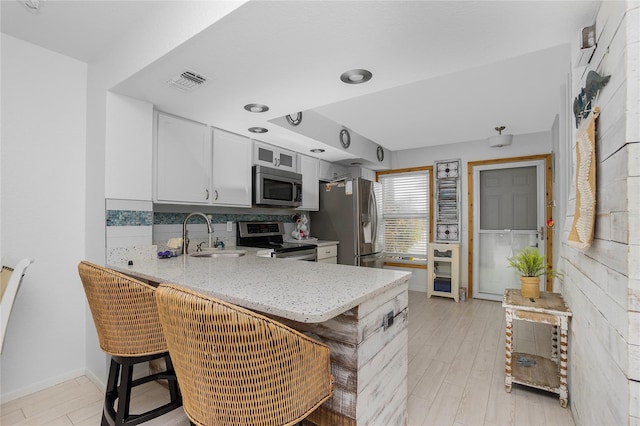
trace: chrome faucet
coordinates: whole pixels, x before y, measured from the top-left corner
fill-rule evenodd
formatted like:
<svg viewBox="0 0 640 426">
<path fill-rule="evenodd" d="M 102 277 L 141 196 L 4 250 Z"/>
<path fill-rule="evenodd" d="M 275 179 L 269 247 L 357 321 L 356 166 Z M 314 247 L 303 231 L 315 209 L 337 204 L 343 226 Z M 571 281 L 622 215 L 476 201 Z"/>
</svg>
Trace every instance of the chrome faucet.
<svg viewBox="0 0 640 426">
<path fill-rule="evenodd" d="M 188 247 L 189 243 L 187 227 L 187 223 L 190 218 L 194 216 L 200 216 L 204 218 L 206 222 L 209 234 L 213 233 L 213 229 L 210 218 L 204 214 L 200 212 L 195 212 L 188 214 L 183 223 L 183 245 L 182 254 L 188 254 Z"/>
</svg>

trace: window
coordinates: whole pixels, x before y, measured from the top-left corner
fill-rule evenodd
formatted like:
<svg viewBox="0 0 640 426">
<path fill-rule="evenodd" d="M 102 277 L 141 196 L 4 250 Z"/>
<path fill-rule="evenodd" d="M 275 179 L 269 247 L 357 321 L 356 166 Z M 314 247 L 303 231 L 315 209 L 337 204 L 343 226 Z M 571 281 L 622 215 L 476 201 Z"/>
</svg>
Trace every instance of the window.
<svg viewBox="0 0 640 426">
<path fill-rule="evenodd" d="M 384 225 L 385 244 L 384 249 L 387 262 L 426 264 L 427 256 L 427 246 L 430 239 L 431 219 L 430 207 L 431 193 L 431 178 L 432 166 L 416 168 L 378 172 L 378 179 L 381 184 L 382 214 Z"/>
</svg>

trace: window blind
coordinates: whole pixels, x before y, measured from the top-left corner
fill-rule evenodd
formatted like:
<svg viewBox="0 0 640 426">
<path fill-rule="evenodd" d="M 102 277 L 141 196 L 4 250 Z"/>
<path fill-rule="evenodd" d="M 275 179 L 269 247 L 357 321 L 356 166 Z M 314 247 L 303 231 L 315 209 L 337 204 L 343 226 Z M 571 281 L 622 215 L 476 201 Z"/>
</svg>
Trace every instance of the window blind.
<svg viewBox="0 0 640 426">
<path fill-rule="evenodd" d="M 384 252 L 389 261 L 426 262 L 429 236 L 430 217 L 429 213 L 430 205 L 429 170 L 382 174 L 378 176 L 382 189 L 382 200 L 385 242 Z"/>
</svg>

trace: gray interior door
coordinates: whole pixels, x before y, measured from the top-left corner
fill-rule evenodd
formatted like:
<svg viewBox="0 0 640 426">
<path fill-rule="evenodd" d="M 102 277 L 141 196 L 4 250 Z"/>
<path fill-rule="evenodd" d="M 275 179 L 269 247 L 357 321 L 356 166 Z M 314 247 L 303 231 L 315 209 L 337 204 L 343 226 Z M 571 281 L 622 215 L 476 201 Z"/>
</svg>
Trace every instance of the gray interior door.
<svg viewBox="0 0 640 426">
<path fill-rule="evenodd" d="M 496 165 L 481 166 L 474 169 L 474 264 L 473 269 L 474 297 L 495 300 L 502 300 L 505 288 L 519 288 L 519 278 L 513 269 L 508 267 L 508 259 L 527 246 L 536 247 L 544 255 L 545 245 L 539 242 L 545 237 L 537 231 L 544 226 L 544 202 L 545 198 L 544 161 L 507 163 Z"/>
</svg>

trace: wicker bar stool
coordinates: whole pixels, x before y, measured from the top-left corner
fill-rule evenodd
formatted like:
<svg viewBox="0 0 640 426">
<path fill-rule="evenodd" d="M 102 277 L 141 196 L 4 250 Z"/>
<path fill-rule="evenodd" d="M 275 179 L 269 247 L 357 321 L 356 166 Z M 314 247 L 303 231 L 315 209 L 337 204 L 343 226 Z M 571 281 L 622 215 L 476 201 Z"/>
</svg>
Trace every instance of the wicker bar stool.
<svg viewBox="0 0 640 426">
<path fill-rule="evenodd" d="M 334 379 L 330 371 L 330 352 L 327 346 L 271 319 L 234 305 L 174 285 L 162 284 L 157 288 L 156 297 L 160 318 L 183 394 L 185 412 L 193 425 L 292 425 L 302 420 L 333 395 Z"/>
<path fill-rule="evenodd" d="M 155 418 L 181 406 L 182 400 L 175 373 L 159 319 L 154 295 L 155 288 L 125 275 L 82 260 L 78 266 L 79 272 L 98 334 L 101 349 L 111 355 L 111 359 L 101 426 L 135 425 Z M 158 379 L 168 379 L 170 402 L 141 414 L 130 414 L 131 391 L 134 387 Z M 166 371 L 149 375 L 133 380 L 133 365 L 164 357 L 166 364 Z M 113 408 L 117 399 L 117 409 Z"/>
</svg>

